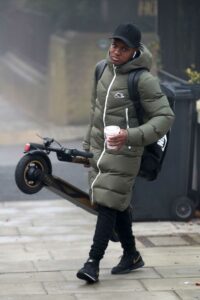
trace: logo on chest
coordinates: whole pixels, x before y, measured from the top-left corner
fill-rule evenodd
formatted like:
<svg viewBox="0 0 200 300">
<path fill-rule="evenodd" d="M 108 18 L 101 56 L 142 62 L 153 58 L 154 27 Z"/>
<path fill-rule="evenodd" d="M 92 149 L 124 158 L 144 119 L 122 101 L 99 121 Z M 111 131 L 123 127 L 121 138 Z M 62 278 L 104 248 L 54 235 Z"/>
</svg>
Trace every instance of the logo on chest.
<svg viewBox="0 0 200 300">
<path fill-rule="evenodd" d="M 125 98 L 125 95 L 121 92 L 116 92 L 114 95 L 115 100 L 116 99 L 120 99 Z"/>
</svg>

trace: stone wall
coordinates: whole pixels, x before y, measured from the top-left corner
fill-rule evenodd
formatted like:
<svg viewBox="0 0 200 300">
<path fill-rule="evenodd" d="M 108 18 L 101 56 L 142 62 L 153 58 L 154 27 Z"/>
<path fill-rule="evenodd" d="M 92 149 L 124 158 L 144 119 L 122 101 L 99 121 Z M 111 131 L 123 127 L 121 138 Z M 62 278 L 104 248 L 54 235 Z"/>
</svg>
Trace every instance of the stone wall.
<svg viewBox="0 0 200 300">
<path fill-rule="evenodd" d="M 48 90 L 49 94 L 48 99 L 48 113 L 50 120 L 64 124 L 81 124 L 87 122 L 89 113 L 90 99 L 94 68 L 97 61 L 104 58 L 107 50 L 103 49 L 103 51 L 98 45 L 103 36 L 94 34 L 84 33 L 68 32 L 64 39 L 57 36 L 52 36 L 51 40 L 49 65 L 48 72 L 48 82 L 49 86 Z"/>
</svg>

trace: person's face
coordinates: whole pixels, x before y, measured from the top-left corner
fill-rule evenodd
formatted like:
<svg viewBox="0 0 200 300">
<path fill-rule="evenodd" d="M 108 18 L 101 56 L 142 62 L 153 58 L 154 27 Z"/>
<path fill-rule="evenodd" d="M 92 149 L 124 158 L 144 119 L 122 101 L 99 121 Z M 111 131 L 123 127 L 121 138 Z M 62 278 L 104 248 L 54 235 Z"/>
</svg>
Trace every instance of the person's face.
<svg viewBox="0 0 200 300">
<path fill-rule="evenodd" d="M 121 65 L 125 63 L 130 60 L 133 56 L 137 48 L 131 48 L 126 45 L 122 40 L 118 39 L 113 39 L 109 49 L 109 54 L 111 61 L 114 65 Z"/>
</svg>

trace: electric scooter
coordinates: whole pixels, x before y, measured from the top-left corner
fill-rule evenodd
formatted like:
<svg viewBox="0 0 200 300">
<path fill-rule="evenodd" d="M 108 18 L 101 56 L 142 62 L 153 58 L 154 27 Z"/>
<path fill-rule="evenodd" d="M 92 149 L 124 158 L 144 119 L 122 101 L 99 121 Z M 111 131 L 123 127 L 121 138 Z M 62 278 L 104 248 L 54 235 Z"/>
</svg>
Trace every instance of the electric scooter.
<svg viewBox="0 0 200 300">
<path fill-rule="evenodd" d="M 43 187 L 65 199 L 88 212 L 97 215 L 98 213 L 98 206 L 90 202 L 89 194 L 66 181 L 52 174 L 53 170 L 51 161 L 48 155 L 53 151 L 56 155 L 58 160 L 65 162 L 83 164 L 89 167 L 89 158 L 93 157 L 93 153 L 63 147 L 60 143 L 52 138 L 45 137 L 47 138 L 42 138 L 43 142 L 41 144 L 37 143 L 27 143 L 24 148 L 25 155 L 19 160 L 15 170 L 15 180 L 16 184 L 21 191 L 26 194 L 34 194 L 39 192 Z M 119 241 L 117 234 L 114 230 L 111 240 L 115 242 Z"/>
</svg>

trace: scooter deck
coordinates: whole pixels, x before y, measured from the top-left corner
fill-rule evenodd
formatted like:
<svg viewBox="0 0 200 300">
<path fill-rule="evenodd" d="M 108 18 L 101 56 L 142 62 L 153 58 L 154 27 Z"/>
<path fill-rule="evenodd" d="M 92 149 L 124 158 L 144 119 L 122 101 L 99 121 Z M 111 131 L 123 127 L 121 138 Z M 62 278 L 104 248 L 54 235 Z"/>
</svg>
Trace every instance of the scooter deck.
<svg viewBox="0 0 200 300">
<path fill-rule="evenodd" d="M 56 194 L 63 198 L 64 198 L 79 207 L 80 207 L 90 213 L 97 215 L 97 209 L 96 205 L 92 205 L 90 201 L 89 195 L 85 192 L 69 183 L 56 176 L 47 174 L 43 174 L 42 181 L 45 185 L 45 189 L 46 188 Z"/>
</svg>

